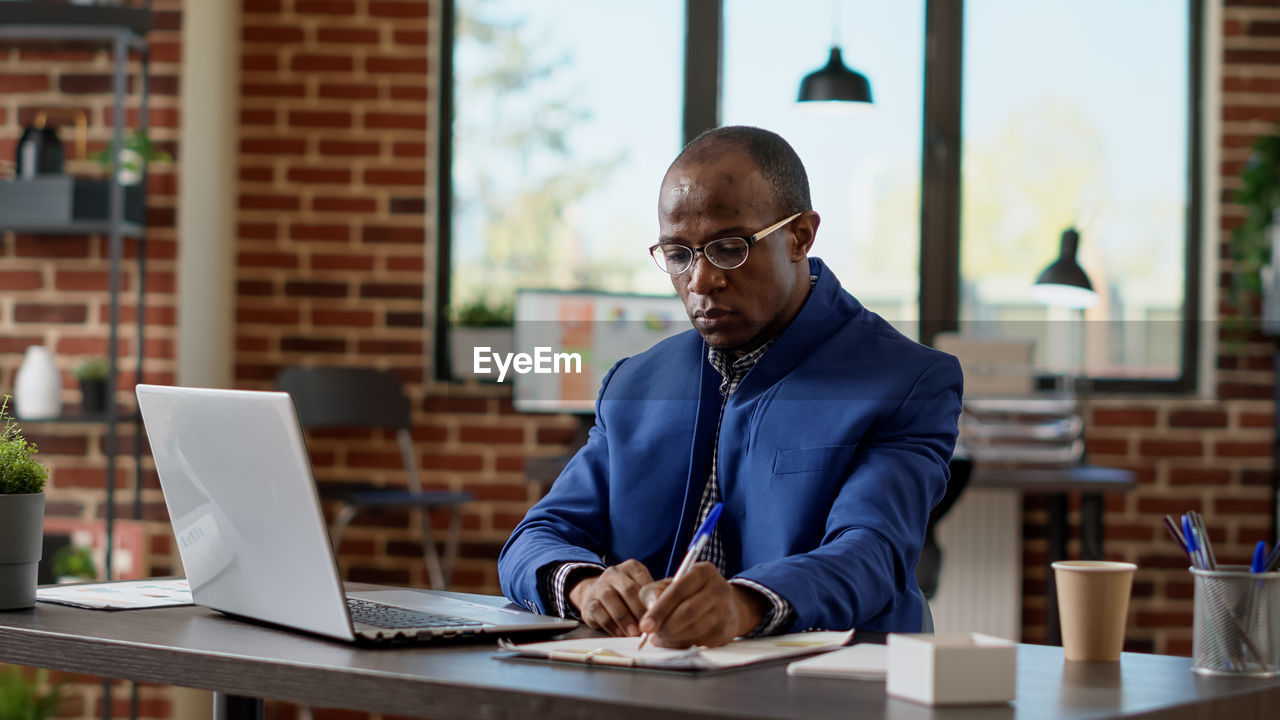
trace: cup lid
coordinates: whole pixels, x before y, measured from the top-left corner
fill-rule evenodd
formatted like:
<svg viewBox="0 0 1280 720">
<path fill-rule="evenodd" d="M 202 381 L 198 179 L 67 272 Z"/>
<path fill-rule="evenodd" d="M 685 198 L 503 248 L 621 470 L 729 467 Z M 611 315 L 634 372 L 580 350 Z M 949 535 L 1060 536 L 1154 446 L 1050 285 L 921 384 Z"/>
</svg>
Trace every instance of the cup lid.
<svg viewBox="0 0 1280 720">
<path fill-rule="evenodd" d="M 1065 570 L 1087 572 L 1103 572 L 1136 571 L 1137 565 L 1133 563 L 1117 561 L 1079 560 L 1072 560 L 1068 561 L 1057 561 L 1051 564 L 1055 570 Z"/>
</svg>

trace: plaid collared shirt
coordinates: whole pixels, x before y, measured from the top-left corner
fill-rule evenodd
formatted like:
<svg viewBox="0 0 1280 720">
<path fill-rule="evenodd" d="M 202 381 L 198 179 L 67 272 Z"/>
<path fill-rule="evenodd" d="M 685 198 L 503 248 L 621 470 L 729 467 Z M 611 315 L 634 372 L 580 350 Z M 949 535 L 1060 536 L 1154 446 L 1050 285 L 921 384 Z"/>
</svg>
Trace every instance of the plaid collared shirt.
<svg viewBox="0 0 1280 720">
<path fill-rule="evenodd" d="M 723 400 L 714 443 L 708 479 L 700 501 L 698 514 L 694 527 L 700 527 L 716 503 L 720 502 L 722 497 L 717 473 L 718 441 L 724 408 L 729 398 L 741 382 L 774 343 L 776 337 L 753 350 L 737 356 L 708 347 L 708 361 L 723 376 L 719 389 Z M 571 575 L 593 576 L 602 573 L 605 568 L 597 563 L 567 562 L 554 567 L 546 576 L 544 601 L 549 594 L 558 616 L 581 618 L 568 600 L 565 586 Z M 770 605 L 759 624 L 743 637 L 756 637 L 768 635 L 787 625 L 792 620 L 793 608 L 787 600 L 763 585 L 747 578 L 732 578 L 729 583 L 751 589 L 766 599 Z M 718 526 L 697 560 L 712 562 L 723 575 L 729 570 L 724 554 L 720 530 Z M 816 285 L 817 275 L 809 277 L 811 290 Z"/>
<path fill-rule="evenodd" d="M 714 443 L 708 480 L 702 495 L 695 527 L 700 527 L 712 509 L 722 498 L 718 473 L 718 445 L 720 426 L 728 399 L 746 376 L 771 347 L 775 340 L 770 340 L 758 348 L 736 357 L 712 348 L 708 348 L 708 361 L 723 376 L 719 389 L 723 400 Z M 769 635 L 790 621 L 793 612 L 789 602 L 773 591 L 760 583 L 744 578 L 732 578 L 729 583 L 752 589 L 767 600 L 770 606 L 757 626 L 744 636 L 751 637 Z M 712 562 L 724 575 L 729 571 L 723 548 L 720 529 L 717 525 L 698 559 Z"/>
<path fill-rule="evenodd" d="M 719 431 L 725 405 L 740 383 L 775 341 L 770 340 L 756 349 L 739 356 L 709 348 L 708 361 L 723 376 L 719 389 L 723 399 L 712 455 L 709 475 L 700 500 L 699 509 L 694 527 L 700 527 L 716 503 L 720 502 L 722 496 L 717 471 Z M 790 620 L 792 613 L 791 605 L 777 593 L 755 581 L 744 578 L 733 578 L 730 583 L 752 589 L 767 600 L 770 606 L 758 625 L 744 637 L 756 637 L 770 634 Z M 604 570 L 601 566 L 589 563 L 570 562 L 561 564 L 549 576 L 556 612 L 562 617 L 578 617 L 577 612 L 567 600 L 566 586 L 571 574 L 587 576 L 598 574 Z M 723 575 L 730 571 L 724 555 L 720 529 L 718 525 L 713 531 L 711 538 L 699 555 L 698 560 L 711 562 Z"/>
</svg>

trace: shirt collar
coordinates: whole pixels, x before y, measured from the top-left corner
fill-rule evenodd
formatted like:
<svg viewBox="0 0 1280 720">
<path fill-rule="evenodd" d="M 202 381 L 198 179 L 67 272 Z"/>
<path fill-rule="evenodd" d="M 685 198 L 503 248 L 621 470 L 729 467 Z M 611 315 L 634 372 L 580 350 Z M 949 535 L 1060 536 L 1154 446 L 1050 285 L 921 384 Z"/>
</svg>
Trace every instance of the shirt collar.
<svg viewBox="0 0 1280 720">
<path fill-rule="evenodd" d="M 739 354 L 731 352 L 724 352 L 708 346 L 708 360 L 711 364 L 722 376 L 721 392 L 726 395 L 730 393 L 740 379 L 754 367 L 776 340 L 777 335 L 753 350 Z M 811 291 L 818 280 L 818 275 L 809 275 Z"/>
</svg>

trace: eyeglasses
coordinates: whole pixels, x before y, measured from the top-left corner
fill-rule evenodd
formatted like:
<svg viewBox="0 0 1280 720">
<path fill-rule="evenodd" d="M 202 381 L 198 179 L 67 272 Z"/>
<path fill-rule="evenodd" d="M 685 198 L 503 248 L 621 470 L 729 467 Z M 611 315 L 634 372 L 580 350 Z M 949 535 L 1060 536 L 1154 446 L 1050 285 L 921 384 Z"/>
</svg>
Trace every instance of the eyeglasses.
<svg viewBox="0 0 1280 720">
<path fill-rule="evenodd" d="M 702 253 L 710 263 L 722 269 L 736 269 L 745 263 L 752 245 L 797 218 L 802 213 L 796 213 L 748 237 L 730 237 L 720 238 L 707 243 L 699 248 L 693 248 L 677 243 L 661 243 L 653 245 L 648 250 L 659 268 L 670 275 L 680 275 L 690 269 L 697 253 Z"/>
</svg>

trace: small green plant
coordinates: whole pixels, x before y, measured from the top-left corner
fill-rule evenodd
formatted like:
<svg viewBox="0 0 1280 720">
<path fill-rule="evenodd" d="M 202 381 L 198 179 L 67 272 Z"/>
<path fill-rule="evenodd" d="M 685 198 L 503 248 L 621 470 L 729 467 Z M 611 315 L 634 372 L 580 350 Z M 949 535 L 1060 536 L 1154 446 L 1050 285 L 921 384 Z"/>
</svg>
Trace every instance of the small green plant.
<svg viewBox="0 0 1280 720">
<path fill-rule="evenodd" d="M 73 372 L 74 376 L 79 380 L 106 380 L 108 375 L 108 365 L 105 359 L 96 357 L 87 359 L 78 365 Z"/>
<path fill-rule="evenodd" d="M 68 544 L 58 549 L 52 557 L 51 564 L 53 575 L 58 578 L 80 578 L 93 580 L 97 578 L 97 570 L 93 559 L 92 548 Z"/>
<path fill-rule="evenodd" d="M 11 665 L 0 668 L 0 718 L 7 720 L 44 720 L 57 716 L 62 700 L 62 684 L 49 684 L 47 671 L 42 669 L 35 672 L 32 678 L 28 679 L 20 667 Z"/>
<path fill-rule="evenodd" d="M 11 417 L 7 415 L 7 407 L 10 396 L 5 395 L 0 407 L 0 469 L 0 494 L 24 494 L 39 493 L 43 491 L 48 477 L 48 469 L 34 459 L 37 449 L 35 445 L 27 442 L 21 433 L 21 429 Z M 0 713 L 0 718 L 8 717 Z"/>
<path fill-rule="evenodd" d="M 1273 213 L 1280 205 L 1280 135 L 1268 135 L 1258 139 L 1253 146 L 1251 156 L 1241 173 L 1241 187 L 1234 200 L 1246 210 L 1244 220 L 1232 231 L 1231 244 L 1233 267 L 1230 288 L 1230 300 L 1237 308 L 1243 320 L 1252 317 L 1251 302 L 1262 294 L 1259 270 L 1265 265 L 1274 263 L 1268 229 L 1273 220 Z"/>
<path fill-rule="evenodd" d="M 130 173 L 140 173 L 148 162 L 168 162 L 172 160 L 171 154 L 159 150 L 146 131 L 139 130 L 130 134 L 124 139 L 123 146 L 124 151 L 121 155 L 121 170 Z M 110 173 L 112 164 L 111 145 L 109 145 L 93 155 L 93 159 L 103 168 L 104 172 Z"/>
<path fill-rule="evenodd" d="M 459 326 L 472 327 L 511 327 L 514 323 L 514 311 L 510 302 L 490 305 L 487 298 L 482 297 L 460 306 L 454 314 L 454 324 Z"/>
</svg>

